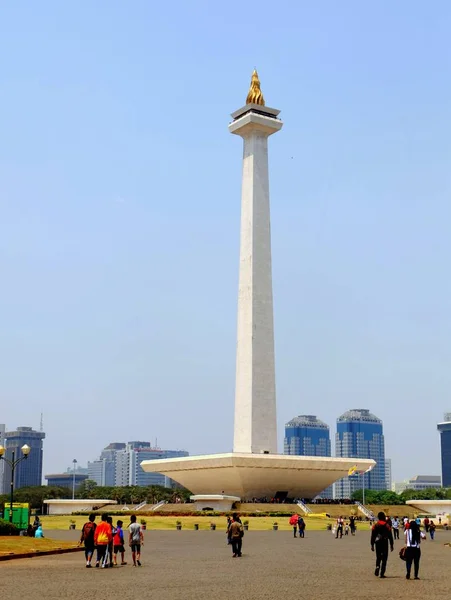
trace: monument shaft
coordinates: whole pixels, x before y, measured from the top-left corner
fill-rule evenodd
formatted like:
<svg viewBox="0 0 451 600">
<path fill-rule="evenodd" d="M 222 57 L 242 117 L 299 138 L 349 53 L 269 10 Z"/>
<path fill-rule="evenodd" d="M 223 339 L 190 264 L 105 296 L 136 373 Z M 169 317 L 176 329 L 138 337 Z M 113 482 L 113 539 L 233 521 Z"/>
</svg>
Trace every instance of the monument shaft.
<svg viewBox="0 0 451 600">
<path fill-rule="evenodd" d="M 279 112 L 259 106 L 257 111 L 250 104 L 233 115 L 235 119 L 229 127 L 230 131 L 244 138 L 242 183 L 240 258 L 237 337 L 234 451 L 238 453 L 277 453 L 277 433 L 272 278 L 269 187 L 268 166 L 268 136 L 282 128 L 282 122 L 274 117 Z"/>
</svg>

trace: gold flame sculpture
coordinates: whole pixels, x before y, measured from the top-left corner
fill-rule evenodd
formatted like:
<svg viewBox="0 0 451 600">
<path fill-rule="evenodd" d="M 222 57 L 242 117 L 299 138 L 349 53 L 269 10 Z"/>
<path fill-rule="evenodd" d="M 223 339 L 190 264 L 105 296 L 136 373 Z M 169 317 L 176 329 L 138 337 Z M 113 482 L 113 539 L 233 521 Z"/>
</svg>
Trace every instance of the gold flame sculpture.
<svg viewBox="0 0 451 600">
<path fill-rule="evenodd" d="M 246 104 L 251 104 L 251 103 L 263 106 L 265 105 L 265 100 L 260 88 L 260 82 L 257 71 L 254 69 L 252 76 L 250 88 L 246 100 Z"/>
</svg>

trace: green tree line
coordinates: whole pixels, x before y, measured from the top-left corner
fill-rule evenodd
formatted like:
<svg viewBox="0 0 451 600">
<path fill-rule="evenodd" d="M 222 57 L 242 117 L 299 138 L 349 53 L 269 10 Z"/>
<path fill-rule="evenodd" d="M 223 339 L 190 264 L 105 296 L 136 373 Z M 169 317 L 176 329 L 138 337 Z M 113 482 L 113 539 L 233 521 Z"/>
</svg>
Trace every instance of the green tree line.
<svg viewBox="0 0 451 600">
<path fill-rule="evenodd" d="M 76 492 L 75 497 L 85 499 L 93 498 L 114 500 L 122 505 L 132 506 L 146 501 L 150 504 L 155 504 L 161 501 L 175 503 L 179 498 L 183 503 L 192 494 L 184 489 L 173 489 L 160 486 L 145 486 L 105 487 L 97 486 L 96 482 L 91 480 L 85 480 Z M 45 499 L 72 499 L 72 490 L 66 487 L 50 486 L 33 486 L 17 489 L 14 493 L 14 502 L 23 503 L 29 503 L 31 508 L 42 508 Z M 0 506 L 9 505 L 9 495 L 0 495 Z"/>
<path fill-rule="evenodd" d="M 380 491 L 370 490 L 365 490 L 365 504 L 370 505 L 402 505 L 408 500 L 416 499 L 419 500 L 432 500 L 451 499 L 451 488 L 431 488 L 419 491 L 408 489 L 399 494 L 392 491 L 384 490 Z M 352 494 L 352 499 L 361 502 L 363 501 L 363 490 L 358 490 Z"/>
</svg>

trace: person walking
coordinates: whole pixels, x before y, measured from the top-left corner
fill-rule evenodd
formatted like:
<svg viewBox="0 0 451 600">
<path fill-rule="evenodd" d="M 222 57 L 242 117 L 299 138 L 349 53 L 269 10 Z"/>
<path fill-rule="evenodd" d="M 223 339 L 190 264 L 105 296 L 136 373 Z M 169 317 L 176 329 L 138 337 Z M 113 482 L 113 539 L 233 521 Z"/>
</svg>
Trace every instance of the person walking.
<svg viewBox="0 0 451 600">
<path fill-rule="evenodd" d="M 230 527 L 230 533 L 232 548 L 232 557 L 242 557 L 242 539 L 244 535 L 244 530 L 240 520 L 237 513 L 233 513 L 232 519 L 232 523 Z"/>
<path fill-rule="evenodd" d="M 136 522 L 136 515 L 132 515 L 130 519 L 131 523 L 129 527 L 129 545 L 131 549 L 132 553 L 133 566 L 141 566 L 140 557 L 141 559 L 141 547 L 144 542 L 142 530 L 141 526 Z"/>
<path fill-rule="evenodd" d="M 344 520 L 342 516 L 341 516 L 337 519 L 336 538 L 336 539 L 344 537 L 343 536 L 343 532 Z"/>
<path fill-rule="evenodd" d="M 399 541 L 399 520 L 397 516 L 395 516 L 392 521 L 392 524 L 393 536 L 395 540 L 398 539 Z"/>
<path fill-rule="evenodd" d="M 293 533 L 295 539 L 297 536 L 297 532 L 299 517 L 297 513 L 294 513 L 290 518 L 289 523 L 292 527 L 293 529 Z"/>
<path fill-rule="evenodd" d="M 108 568 L 109 564 L 108 551 L 108 546 L 112 539 L 112 532 L 110 524 L 108 522 L 108 515 L 104 512 L 101 517 L 101 521 L 95 530 L 94 537 L 94 542 L 97 549 L 97 554 L 95 567 L 99 569 L 100 565 L 103 568 Z"/>
<path fill-rule="evenodd" d="M 425 534 L 421 532 L 420 528 L 414 519 L 410 523 L 409 528 L 405 530 L 406 552 L 406 579 L 410 579 L 412 564 L 414 565 L 414 577 L 417 581 L 419 578 L 419 567 L 421 555 L 421 550 L 420 548 L 421 540 L 426 538 Z"/>
<path fill-rule="evenodd" d="M 371 535 L 371 549 L 372 551 L 376 550 L 376 561 L 375 576 L 380 576 L 380 578 L 385 578 L 386 567 L 388 558 L 389 544 L 390 546 L 390 550 L 393 551 L 394 544 L 392 532 L 391 528 L 387 522 L 384 512 L 379 512 L 378 517 L 378 521 L 373 525 Z"/>
<path fill-rule="evenodd" d="M 350 527 L 351 535 L 354 536 L 355 536 L 356 526 L 355 517 L 351 515 L 349 523 Z"/>
<path fill-rule="evenodd" d="M 125 561 L 125 557 L 124 538 L 122 526 L 124 521 L 118 520 L 113 539 L 114 551 L 114 565 L 117 565 L 117 554 L 120 553 L 121 555 L 121 565 L 123 566 L 127 564 Z"/>
<path fill-rule="evenodd" d="M 430 537 L 430 538 L 433 542 L 435 535 L 436 526 L 433 520 L 430 520 L 428 526 Z"/>
<path fill-rule="evenodd" d="M 91 562 L 95 547 L 94 536 L 96 528 L 95 520 L 96 516 L 95 514 L 91 514 L 88 521 L 84 524 L 81 533 L 79 544 L 80 546 L 83 542 L 85 548 L 86 568 L 92 568 Z"/>
<path fill-rule="evenodd" d="M 423 523 L 425 528 L 425 532 L 428 533 L 429 531 L 429 529 L 430 521 L 428 517 L 425 517 Z"/>
<path fill-rule="evenodd" d="M 305 519 L 304 521 L 303 517 L 299 517 L 298 522 L 299 532 L 299 536 L 300 538 L 304 538 L 305 536 L 305 532 L 306 526 Z"/>
</svg>

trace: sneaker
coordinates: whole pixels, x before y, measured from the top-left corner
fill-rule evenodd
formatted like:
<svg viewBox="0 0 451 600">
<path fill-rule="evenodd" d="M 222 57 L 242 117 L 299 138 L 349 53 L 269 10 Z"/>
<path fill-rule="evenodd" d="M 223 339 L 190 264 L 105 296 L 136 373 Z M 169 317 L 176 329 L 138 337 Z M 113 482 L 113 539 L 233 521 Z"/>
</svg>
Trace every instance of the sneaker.
<svg viewBox="0 0 451 600">
<path fill-rule="evenodd" d="M 121 562 L 121 564 L 122 566 L 127 565 L 127 562 Z"/>
<path fill-rule="evenodd" d="M 414 579 L 416 580 L 420 580 L 421 579 L 417 576 L 416 575 Z"/>
<path fill-rule="evenodd" d="M 93 566 L 89 563 L 87 563 L 86 566 L 86 568 L 90 568 Z"/>
<path fill-rule="evenodd" d="M 140 566 L 141 566 L 141 563 L 138 559 L 137 561 L 137 565 Z"/>
<path fill-rule="evenodd" d="M 406 574 L 406 579 L 410 580 L 410 574 Z"/>
<path fill-rule="evenodd" d="M 377 578 L 379 575 L 379 567 L 376 567 L 375 571 L 374 573 Z"/>
<path fill-rule="evenodd" d="M 95 567 L 95 568 L 99 568 L 99 566 L 100 566 L 98 562 L 96 562 Z"/>
</svg>

